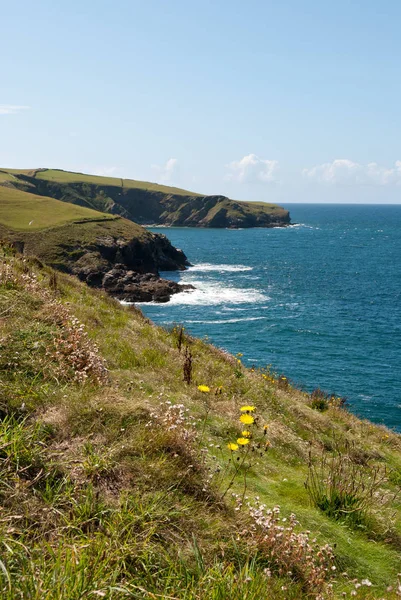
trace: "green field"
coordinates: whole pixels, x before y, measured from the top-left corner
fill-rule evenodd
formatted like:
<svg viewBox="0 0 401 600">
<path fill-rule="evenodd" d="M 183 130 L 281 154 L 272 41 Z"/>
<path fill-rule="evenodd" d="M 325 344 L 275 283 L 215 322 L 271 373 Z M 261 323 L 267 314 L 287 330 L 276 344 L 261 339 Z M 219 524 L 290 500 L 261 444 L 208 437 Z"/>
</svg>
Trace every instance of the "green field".
<svg viewBox="0 0 401 600">
<path fill-rule="evenodd" d="M 30 175 L 40 180 L 51 181 L 61 183 L 84 183 L 101 186 L 120 186 L 129 189 L 137 189 L 146 190 L 168 194 L 191 196 L 199 196 L 199 194 L 179 188 L 162 185 L 156 183 L 111 177 L 98 176 L 53 169 L 33 169 L 29 170 L 5 169 L 8 173 Z"/>
<path fill-rule="evenodd" d="M 14 230 L 23 231 L 28 231 L 44 229 L 62 225 L 70 222 L 81 221 L 101 220 L 106 221 L 116 219 L 113 216 L 96 212 L 90 209 L 59 201 L 52 198 L 40 196 L 32 194 L 8 187 L 0 185 L 0 223 L 6 227 Z M 0 182 L 3 174 L 0 172 Z"/>
</svg>

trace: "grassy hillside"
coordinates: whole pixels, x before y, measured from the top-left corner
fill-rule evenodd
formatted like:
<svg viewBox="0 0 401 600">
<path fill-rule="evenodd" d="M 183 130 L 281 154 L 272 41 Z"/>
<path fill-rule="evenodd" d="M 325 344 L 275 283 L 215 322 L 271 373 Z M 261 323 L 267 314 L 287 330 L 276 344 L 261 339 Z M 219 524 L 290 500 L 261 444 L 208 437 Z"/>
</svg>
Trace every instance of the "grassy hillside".
<svg viewBox="0 0 401 600">
<path fill-rule="evenodd" d="M 50 227 L 61 226 L 67 223 L 75 222 L 94 221 L 109 221 L 114 219 L 115 217 L 97 212 L 96 211 L 66 203 L 46 197 L 35 195 L 9 187 L 0 185 L 0 223 L 9 228 L 20 231 L 41 230 Z M 0 172 L 0 184 L 2 174 Z"/>
<path fill-rule="evenodd" d="M 0 546 L 0 596 L 6 600 L 22 599 L 137 598 L 236 600 L 331 598 L 396 598 L 401 545 L 401 505 L 397 495 L 401 482 L 401 438 L 392 432 L 352 416 L 342 406 L 341 400 L 316 392 L 310 396 L 292 387 L 285 377 L 243 368 L 240 355 L 233 357 L 176 329 L 168 331 L 153 325 L 137 310 L 124 308 L 101 292 L 94 291 L 66 275 L 57 275 L 33 259 L 20 258 L 4 245 L 0 263 Z"/>
<path fill-rule="evenodd" d="M 87 175 L 79 173 L 68 172 L 60 170 L 43 169 L 36 172 L 36 178 L 41 180 L 52 181 L 62 183 L 86 183 L 101 186 L 112 186 L 121 185 L 121 187 L 128 189 L 138 189 L 164 193 L 165 194 L 172 194 L 184 196 L 199 196 L 200 194 L 195 193 L 179 188 L 148 182 L 128 179 L 124 179 L 91 175 Z"/>
<path fill-rule="evenodd" d="M 64 270 L 68 271 L 75 261 L 79 258 L 89 249 L 95 250 L 98 240 L 107 237 L 129 241 L 135 240 L 139 243 L 145 242 L 152 237 L 147 231 L 140 226 L 120 217 L 103 213 L 79 206 L 15 189 L 4 185 L 0 185 L 0 237 L 23 247 L 26 254 L 37 256 L 46 263 Z"/>
<path fill-rule="evenodd" d="M 83 278 L 95 276 L 94 285 L 100 285 L 102 276 L 116 264 L 123 264 L 128 271 L 133 270 L 140 273 L 157 273 L 160 268 L 164 270 L 184 268 L 186 255 L 175 249 L 165 237 L 151 233 L 139 225 L 121 217 L 104 213 L 44 196 L 10 187 L 7 182 L 0 186 L 0 238 L 12 243 L 26 254 L 38 257 L 47 264 L 66 272 L 74 273 Z"/>
<path fill-rule="evenodd" d="M 265 227 L 286 225 L 290 222 L 288 211 L 274 204 L 235 201 L 223 196 L 205 196 L 177 188 L 148 182 L 96 176 L 49 169 L 26 170 L 2 169 L 0 175 L 14 177 L 9 183 L 23 190 L 101 211 L 120 215 L 139 223 L 207 227 Z"/>
</svg>

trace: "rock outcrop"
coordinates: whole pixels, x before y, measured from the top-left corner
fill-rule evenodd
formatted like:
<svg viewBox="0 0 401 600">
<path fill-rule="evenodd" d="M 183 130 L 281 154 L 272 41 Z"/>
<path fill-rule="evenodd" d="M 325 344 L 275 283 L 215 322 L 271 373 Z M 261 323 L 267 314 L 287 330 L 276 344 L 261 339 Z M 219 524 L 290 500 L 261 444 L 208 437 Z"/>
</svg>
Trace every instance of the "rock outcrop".
<svg viewBox="0 0 401 600">
<path fill-rule="evenodd" d="M 92 287 L 101 288 L 116 298 L 132 302 L 154 301 L 165 302 L 175 293 L 189 288 L 176 282 L 160 278 L 159 272 L 182 270 L 189 264 L 184 253 L 173 246 L 164 235 L 152 233 L 139 225 L 121 217 L 102 214 L 95 211 L 61 202 L 55 199 L 36 195 L 0 184 L 0 238 L 12 244 L 18 252 L 38 258 L 44 263 L 61 271 L 75 275 Z"/>
<path fill-rule="evenodd" d="M 82 254 L 68 269 L 89 285 L 103 289 L 117 299 L 129 302 L 167 302 L 173 294 L 193 288 L 193 286 L 180 284 L 160 277 L 159 271 L 184 270 L 189 263 L 184 253 L 174 247 L 164 235 L 149 233 L 146 240 L 135 240 L 115 239 L 111 237 L 97 238 L 96 244 L 84 249 Z"/>
<path fill-rule="evenodd" d="M 163 279 L 156 275 L 151 273 L 140 274 L 133 271 L 127 271 L 125 265 L 117 264 L 111 270 L 105 273 L 102 280 L 101 287 L 114 297 L 127 302 L 147 302 L 151 301 L 160 302 L 168 302 L 172 294 L 194 288 L 190 285 L 182 285 L 170 280 Z"/>
</svg>

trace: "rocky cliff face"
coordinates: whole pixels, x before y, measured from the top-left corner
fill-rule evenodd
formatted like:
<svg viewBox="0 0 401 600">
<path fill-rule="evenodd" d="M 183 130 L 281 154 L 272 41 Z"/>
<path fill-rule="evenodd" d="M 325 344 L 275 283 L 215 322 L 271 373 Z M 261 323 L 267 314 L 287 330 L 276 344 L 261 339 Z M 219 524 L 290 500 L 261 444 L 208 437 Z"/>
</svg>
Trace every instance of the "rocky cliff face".
<svg viewBox="0 0 401 600">
<path fill-rule="evenodd" d="M 12 244 L 19 253 L 36 256 L 45 263 L 61 271 L 75 275 L 92 287 L 103 289 L 114 297 L 124 301 L 135 302 L 153 301 L 167 302 L 173 294 L 193 286 L 185 286 L 159 277 L 159 271 L 184 270 L 189 263 L 184 253 L 173 246 L 164 235 L 151 233 L 142 227 L 127 220 L 118 217 L 107 220 L 72 221 L 64 225 L 32 231 L 11 229 L 0 222 L 0 239 Z M 35 203 L 35 195 L 28 201 Z"/>
<path fill-rule="evenodd" d="M 146 302 L 150 301 L 167 302 L 172 294 L 188 289 L 193 286 L 186 286 L 159 277 L 159 271 L 184 270 L 189 263 L 184 253 L 174 247 L 164 235 L 150 233 L 145 240 L 116 238 L 109 236 L 97 239 L 95 243 L 84 249 L 82 254 L 78 259 L 69 265 L 69 270 L 89 285 L 102 288 L 114 297 L 129 302 Z"/>
<path fill-rule="evenodd" d="M 108 178 L 105 183 L 102 178 L 42 169 L 29 174 L 23 173 L 14 175 L 17 185 L 34 193 L 91 208 L 100 211 L 120 215 L 137 223 L 173 226 L 231 228 L 246 227 L 285 227 L 291 222 L 289 212 L 281 207 L 270 203 L 236 201 L 220 195 L 205 196 L 172 188 L 114 178 Z"/>
<path fill-rule="evenodd" d="M 176 188 L 139 181 L 100 177 L 57 170 L 38 169 L 34 170 L 0 170 L 0 185 L 18 192 L 25 211 L 24 223 L 25 231 L 6 231 L 9 239 L 25 252 L 35 255 L 51 266 L 76 275 L 90 285 L 104 289 L 117 298 L 129 301 L 167 301 L 171 295 L 188 287 L 159 278 L 159 271 L 184 269 L 188 262 L 183 252 L 174 248 L 165 236 L 153 234 L 137 224 L 151 224 L 175 226 L 230 228 L 249 227 L 282 227 L 291 223 L 288 211 L 274 204 L 235 201 L 220 195 L 204 196 Z M 28 223 L 37 222 L 37 216 L 29 217 L 26 207 L 39 205 L 45 198 L 48 214 L 57 215 L 61 202 L 84 207 L 83 213 L 101 211 L 102 215 L 90 217 L 61 226 L 53 226 L 34 233 L 29 230 Z M 114 218 L 107 217 L 104 213 L 118 216 Z"/>
</svg>

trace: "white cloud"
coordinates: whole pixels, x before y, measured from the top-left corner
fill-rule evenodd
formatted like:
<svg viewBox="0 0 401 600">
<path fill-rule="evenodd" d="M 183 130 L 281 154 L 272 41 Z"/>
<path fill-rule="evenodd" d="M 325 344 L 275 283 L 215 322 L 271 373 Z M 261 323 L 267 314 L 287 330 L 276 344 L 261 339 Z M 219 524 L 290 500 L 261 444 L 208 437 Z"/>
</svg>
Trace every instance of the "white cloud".
<svg viewBox="0 0 401 600">
<path fill-rule="evenodd" d="M 250 154 L 237 161 L 230 162 L 227 166 L 229 172 L 225 179 L 235 181 L 242 183 L 245 182 L 255 182 L 257 181 L 270 183 L 276 181 L 276 174 L 280 165 L 277 160 L 269 160 L 260 158 L 254 154 Z"/>
<path fill-rule="evenodd" d="M 157 165 L 152 165 L 152 169 L 157 173 L 157 177 L 160 182 L 165 184 L 171 183 L 173 178 L 176 173 L 176 171 L 178 164 L 178 160 L 175 158 L 169 158 L 163 166 Z"/>
<path fill-rule="evenodd" d="M 0 115 L 7 115 L 16 114 L 24 110 L 26 110 L 30 108 L 29 106 L 9 105 L 4 104 L 0 104 Z"/>
<path fill-rule="evenodd" d="M 99 166 L 91 169 L 91 173 L 94 175 L 100 176 L 111 177 L 116 176 L 116 172 L 118 171 L 118 167 L 112 166 Z"/>
<path fill-rule="evenodd" d="M 374 162 L 365 165 L 354 162 L 348 159 L 336 159 L 330 163 L 324 163 L 302 171 L 303 176 L 312 181 L 330 184 L 355 185 L 401 185 L 401 160 L 395 162 L 394 166 L 390 167 L 381 166 Z"/>
</svg>

